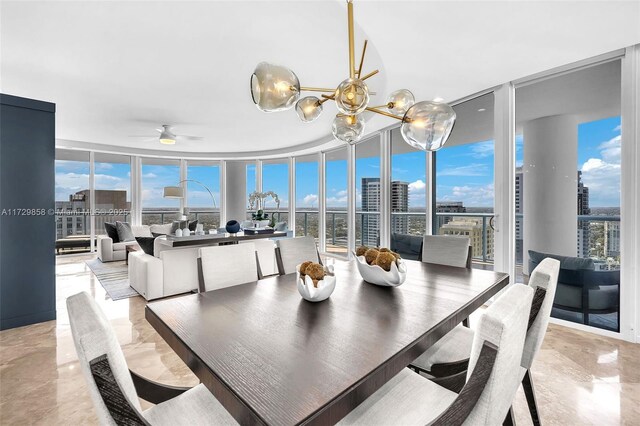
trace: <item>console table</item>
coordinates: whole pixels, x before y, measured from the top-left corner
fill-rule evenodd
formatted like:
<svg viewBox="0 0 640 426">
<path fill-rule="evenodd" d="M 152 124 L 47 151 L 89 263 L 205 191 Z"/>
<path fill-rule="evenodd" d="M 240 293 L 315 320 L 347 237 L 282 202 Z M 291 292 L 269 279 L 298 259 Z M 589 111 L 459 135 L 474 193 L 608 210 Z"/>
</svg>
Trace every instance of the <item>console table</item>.
<svg viewBox="0 0 640 426">
<path fill-rule="evenodd" d="M 160 239 L 160 243 L 172 247 L 203 246 L 214 245 L 224 243 L 236 243 L 240 241 L 260 239 L 265 239 L 288 236 L 286 232 L 278 232 L 259 234 L 246 235 L 241 232 L 234 234 L 225 233 L 201 235 L 192 235 L 184 237 L 179 237 L 168 235 L 164 238 Z"/>
</svg>

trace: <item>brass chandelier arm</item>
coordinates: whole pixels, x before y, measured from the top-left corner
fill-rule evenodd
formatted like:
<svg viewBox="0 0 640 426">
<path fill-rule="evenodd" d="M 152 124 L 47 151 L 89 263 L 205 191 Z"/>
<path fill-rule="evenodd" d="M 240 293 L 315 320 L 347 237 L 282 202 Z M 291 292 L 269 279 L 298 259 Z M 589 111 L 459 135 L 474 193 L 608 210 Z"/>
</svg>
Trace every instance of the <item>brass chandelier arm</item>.
<svg viewBox="0 0 640 426">
<path fill-rule="evenodd" d="M 378 109 L 370 107 L 367 107 L 366 110 L 372 112 L 382 115 L 392 118 L 402 121 L 403 121 L 403 117 L 398 116 L 387 112 L 386 111 L 382 111 Z"/>
<path fill-rule="evenodd" d="M 328 88 L 308 87 L 302 87 L 301 85 L 300 90 L 301 91 L 306 91 L 319 92 L 334 93 L 335 91 L 335 89 Z"/>
<path fill-rule="evenodd" d="M 363 80 L 363 81 L 379 73 L 379 69 L 378 71 L 377 69 L 367 74 L 363 77 L 360 79 Z"/>
<path fill-rule="evenodd" d="M 368 41 L 369 40 L 365 40 L 364 42 L 363 49 L 360 62 L 358 69 L 356 73 L 357 78 L 359 79 L 361 75 L 363 64 L 366 52 Z"/>
<path fill-rule="evenodd" d="M 330 100 L 335 100 L 335 98 L 330 96 L 322 95 L 323 99 L 318 100 L 317 104 L 320 105 L 321 105 L 326 102 Z"/>
<path fill-rule="evenodd" d="M 353 12 L 353 4 L 351 0 L 348 0 L 347 6 L 348 10 L 348 24 L 349 62 L 349 67 L 350 77 L 353 78 L 355 77 L 355 67 L 354 44 L 354 35 Z"/>
</svg>

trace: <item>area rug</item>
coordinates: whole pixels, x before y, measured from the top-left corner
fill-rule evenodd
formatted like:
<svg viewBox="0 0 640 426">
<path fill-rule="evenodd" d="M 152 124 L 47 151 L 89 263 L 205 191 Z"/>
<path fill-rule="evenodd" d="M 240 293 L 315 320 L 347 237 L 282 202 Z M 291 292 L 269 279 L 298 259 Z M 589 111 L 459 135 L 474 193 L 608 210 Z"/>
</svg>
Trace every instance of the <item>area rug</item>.
<svg viewBox="0 0 640 426">
<path fill-rule="evenodd" d="M 86 260 L 86 263 L 92 271 L 112 300 L 118 300 L 132 297 L 140 295 L 130 286 L 128 275 L 128 267 L 124 261 L 111 262 L 103 263 L 98 259 Z"/>
</svg>

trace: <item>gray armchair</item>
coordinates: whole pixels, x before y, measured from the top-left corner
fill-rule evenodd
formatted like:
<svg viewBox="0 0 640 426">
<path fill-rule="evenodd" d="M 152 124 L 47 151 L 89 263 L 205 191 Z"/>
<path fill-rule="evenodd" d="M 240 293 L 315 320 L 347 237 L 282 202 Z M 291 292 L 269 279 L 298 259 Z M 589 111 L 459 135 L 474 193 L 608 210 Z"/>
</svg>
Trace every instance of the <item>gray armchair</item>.
<svg viewBox="0 0 640 426">
<path fill-rule="evenodd" d="M 589 326 L 589 314 L 596 314 L 619 313 L 619 305 L 620 270 L 596 271 L 594 263 L 591 259 L 553 255 L 529 250 L 529 270 L 533 270 L 544 258 L 548 257 L 559 260 L 561 264 L 553 307 L 564 310 L 582 313 L 583 323 Z M 619 321 L 617 326 L 615 331 L 619 331 Z"/>
</svg>

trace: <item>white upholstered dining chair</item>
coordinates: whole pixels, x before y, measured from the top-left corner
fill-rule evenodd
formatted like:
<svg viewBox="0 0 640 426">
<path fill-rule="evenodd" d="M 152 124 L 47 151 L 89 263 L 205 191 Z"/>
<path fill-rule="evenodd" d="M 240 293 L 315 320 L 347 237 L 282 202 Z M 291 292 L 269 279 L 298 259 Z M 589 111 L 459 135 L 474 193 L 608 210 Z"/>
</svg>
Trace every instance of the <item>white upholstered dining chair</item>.
<svg viewBox="0 0 640 426">
<path fill-rule="evenodd" d="M 321 261 L 314 238 L 311 236 L 305 236 L 303 237 L 289 238 L 276 241 L 277 247 L 277 251 L 278 267 L 280 274 L 287 274 L 296 272 L 296 266 L 306 261 L 321 262 Z"/>
<path fill-rule="evenodd" d="M 495 425 L 502 424 L 509 412 L 519 384 L 518 375 L 533 292 L 528 286 L 513 286 L 507 290 L 482 314 L 473 341 L 469 369 L 466 375 L 466 383 L 459 395 L 409 370 L 405 369 L 384 385 L 340 421 L 338 425 L 360 425 L 387 424 L 420 425 L 430 424 L 437 425 L 463 424 L 468 425 Z"/>
<path fill-rule="evenodd" d="M 423 244 L 421 258 L 422 262 L 442 265 L 460 267 L 471 268 L 471 247 L 469 243 L 469 238 L 465 236 L 437 235 L 425 235 L 423 238 Z"/>
<path fill-rule="evenodd" d="M 250 241 L 240 241 L 239 244 L 254 244 L 257 258 L 257 273 L 259 279 L 270 276 L 279 274 L 276 256 L 276 245 L 274 241 L 269 239 L 257 239 Z"/>
<path fill-rule="evenodd" d="M 246 244 L 238 244 L 204 247 L 199 249 L 198 267 L 199 281 L 199 291 L 204 292 L 228 287 L 255 281 L 258 279 L 255 243 L 251 242 Z"/>
<path fill-rule="evenodd" d="M 202 383 L 190 389 L 162 385 L 145 379 L 130 371 L 115 334 L 107 318 L 92 298 L 85 291 L 67 298 L 67 306 L 72 334 L 82 372 L 85 377 L 96 411 L 100 424 L 105 425 L 127 424 L 132 425 L 218 424 L 233 425 L 238 424 Z M 139 397 L 157 405 L 143 411 L 140 404 Z"/>
<path fill-rule="evenodd" d="M 560 266 L 560 262 L 554 259 L 546 258 L 531 273 L 528 285 L 535 293 L 529 315 L 528 326 L 519 374 L 534 424 L 539 424 L 539 414 L 530 373 L 532 363 L 542 344 L 548 324 L 555 294 Z M 425 373 L 435 377 L 435 381 L 460 374 L 466 370 L 475 333 L 469 328 L 458 326 L 442 338 L 411 364 L 416 371 Z"/>
</svg>

